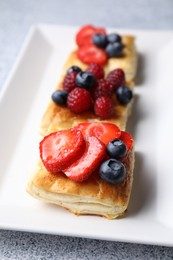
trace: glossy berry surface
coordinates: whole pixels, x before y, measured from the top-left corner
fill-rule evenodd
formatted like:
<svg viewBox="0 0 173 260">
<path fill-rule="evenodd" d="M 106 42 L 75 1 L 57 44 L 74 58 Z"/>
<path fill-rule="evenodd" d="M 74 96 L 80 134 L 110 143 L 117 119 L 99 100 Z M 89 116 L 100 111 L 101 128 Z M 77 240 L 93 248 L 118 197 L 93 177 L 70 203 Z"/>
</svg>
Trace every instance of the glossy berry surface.
<svg viewBox="0 0 173 260">
<path fill-rule="evenodd" d="M 78 32 L 76 36 L 76 42 L 79 47 L 90 44 L 92 43 L 92 39 L 93 35 L 97 33 L 106 34 L 106 32 L 104 28 L 96 27 L 95 27 L 92 25 L 86 25 L 82 27 Z"/>
<path fill-rule="evenodd" d="M 86 89 L 77 87 L 78 88 L 73 89 L 69 94 L 67 100 L 67 105 L 70 110 L 75 113 L 82 113 L 87 111 L 91 108 L 92 104 L 92 99 L 90 94 Z"/>
<path fill-rule="evenodd" d="M 116 91 L 117 98 L 120 103 L 124 105 L 127 105 L 131 100 L 133 96 L 132 90 L 126 86 L 120 86 Z"/>
<path fill-rule="evenodd" d="M 118 138 L 124 142 L 128 151 L 132 149 L 133 147 L 134 140 L 133 139 L 130 133 L 123 131 L 121 131 L 121 134 Z"/>
<path fill-rule="evenodd" d="M 101 165 L 99 171 L 100 177 L 105 181 L 111 184 L 117 184 L 123 181 L 126 175 L 126 170 L 124 164 L 115 159 L 111 159 L 104 161 Z"/>
<path fill-rule="evenodd" d="M 51 96 L 54 103 L 58 105 L 66 105 L 67 100 L 68 92 L 64 90 L 55 90 L 57 91 L 53 92 L 52 96 Z"/>
<path fill-rule="evenodd" d="M 104 71 L 102 66 L 97 63 L 92 63 L 87 67 L 86 71 L 88 71 L 92 73 L 96 79 L 100 79 L 104 78 Z"/>
<path fill-rule="evenodd" d="M 125 143 L 122 141 L 118 139 L 116 139 L 112 140 L 112 141 L 108 143 L 107 148 L 106 146 L 107 154 L 112 158 L 119 159 L 123 158 L 126 154 L 127 153 L 127 149 Z"/>
<path fill-rule="evenodd" d="M 115 69 L 111 71 L 108 75 L 106 79 L 107 79 L 108 82 L 112 85 L 114 90 L 121 86 L 125 84 L 125 74 L 123 70 L 118 68 L 119 69 Z"/>
<path fill-rule="evenodd" d="M 72 71 L 81 72 L 81 69 L 77 66 L 71 66 L 67 71 L 67 73 L 71 73 Z"/>
<path fill-rule="evenodd" d="M 123 48 L 121 43 L 117 42 L 113 43 L 109 43 L 106 47 L 106 49 L 105 49 L 108 56 L 109 57 L 117 57 L 122 55 L 122 52 Z"/>
<path fill-rule="evenodd" d="M 64 78 L 64 80 L 62 84 L 64 90 L 68 92 L 71 92 L 76 86 L 77 88 L 76 81 L 76 77 L 78 73 L 77 71 L 71 71 L 71 72 L 66 74 Z"/>
<path fill-rule="evenodd" d="M 108 58 L 106 53 L 104 49 L 99 48 L 92 44 L 88 45 L 85 45 L 81 47 L 77 50 L 77 56 L 82 62 L 86 64 L 90 64 L 94 62 L 99 63 L 97 64 L 104 65 L 106 63 Z"/>
<path fill-rule="evenodd" d="M 76 128 L 76 129 L 81 131 L 84 136 L 92 136 L 96 137 L 100 140 L 106 145 L 112 140 L 116 138 L 119 138 L 121 134 L 121 129 L 120 131 L 119 127 L 114 124 L 105 122 L 99 123 L 95 122 L 89 123 L 91 122 L 83 122 L 85 123 L 81 123 L 74 127 Z"/>
<path fill-rule="evenodd" d="M 94 44 L 95 45 L 100 48 L 105 48 L 107 44 L 108 40 L 107 42 L 107 36 L 103 34 L 95 34 L 92 39 L 92 40 Z"/>
<path fill-rule="evenodd" d="M 107 40 L 109 43 L 120 42 L 121 42 L 121 36 L 117 34 L 113 33 L 112 33 L 108 35 L 107 36 Z"/>
<path fill-rule="evenodd" d="M 51 172 L 56 173 L 61 171 L 77 160 L 85 147 L 85 141 L 81 132 L 75 129 L 70 129 L 68 130 L 62 130 L 58 132 L 54 132 L 44 137 L 39 146 L 40 154 L 41 159 L 46 169 Z"/>
<path fill-rule="evenodd" d="M 85 71 L 87 72 L 79 72 L 76 77 L 76 82 L 77 86 L 82 88 L 89 89 L 90 89 L 90 87 L 94 86 L 96 82 L 96 80 L 94 76 L 91 72 Z"/>
<path fill-rule="evenodd" d="M 95 101 L 94 107 L 94 111 L 96 115 L 103 119 L 109 118 L 113 115 L 114 111 L 114 106 L 110 98 L 106 96 L 104 96 L 97 98 Z"/>
<path fill-rule="evenodd" d="M 80 158 L 77 160 L 67 168 L 64 171 L 65 175 L 72 180 L 80 182 L 86 180 L 93 171 L 99 166 L 105 155 L 105 146 L 100 140 L 95 137 L 91 136 L 93 137 L 88 137 L 86 140 L 85 149 L 83 153 L 84 154 L 80 154 Z"/>
</svg>

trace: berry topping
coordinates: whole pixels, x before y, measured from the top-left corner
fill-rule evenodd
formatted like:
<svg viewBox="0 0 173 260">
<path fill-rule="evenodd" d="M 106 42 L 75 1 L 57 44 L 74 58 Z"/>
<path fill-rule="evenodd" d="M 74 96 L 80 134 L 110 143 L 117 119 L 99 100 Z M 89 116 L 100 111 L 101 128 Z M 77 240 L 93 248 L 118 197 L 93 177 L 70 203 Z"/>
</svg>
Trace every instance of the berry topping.
<svg viewBox="0 0 173 260">
<path fill-rule="evenodd" d="M 106 34 L 106 32 L 104 28 L 97 28 L 91 25 L 85 25 L 87 26 L 83 26 L 77 34 L 76 37 L 76 42 L 79 47 L 89 44 L 93 43 L 92 42 L 92 39 L 93 35 L 97 33 Z"/>
<path fill-rule="evenodd" d="M 84 122 L 86 123 L 81 123 L 79 124 L 75 127 L 76 129 L 81 131 L 82 132 L 84 136 L 93 136 L 98 138 L 99 139 L 106 145 L 112 140 L 116 138 L 119 138 L 121 134 L 121 130 L 115 125 L 110 123 L 98 123 L 94 122 L 90 123 L 88 122 Z"/>
<path fill-rule="evenodd" d="M 85 71 L 87 72 L 79 72 L 76 77 L 76 82 L 77 86 L 78 86 L 82 88 L 88 89 L 96 84 L 96 80 L 94 76 L 91 72 Z"/>
<path fill-rule="evenodd" d="M 54 103 L 58 105 L 66 105 L 67 100 L 68 92 L 64 90 L 55 90 L 57 91 L 53 92 L 52 96 L 51 96 Z"/>
<path fill-rule="evenodd" d="M 85 147 L 85 141 L 81 132 L 75 129 L 70 129 L 68 130 L 60 130 L 62 131 L 52 133 L 45 137 L 43 139 L 40 143 L 39 147 L 40 151 L 40 156 L 45 167 L 48 171 L 55 173 L 62 171 L 63 169 L 67 167 L 79 158 Z"/>
<path fill-rule="evenodd" d="M 81 113 L 85 112 L 90 109 L 92 105 L 92 101 L 90 93 L 85 89 L 77 87 L 78 88 L 73 89 L 69 94 L 67 100 L 67 105 L 70 110 L 75 113 Z"/>
<path fill-rule="evenodd" d="M 76 81 L 76 77 L 78 73 L 77 71 L 72 71 L 69 73 L 67 73 L 64 79 L 63 84 L 63 89 L 67 91 L 67 92 L 71 92 L 76 86 L 77 88 Z"/>
<path fill-rule="evenodd" d="M 121 42 L 121 36 L 115 33 L 110 33 L 112 34 L 107 35 L 107 40 L 109 43 L 120 42 Z"/>
<path fill-rule="evenodd" d="M 100 140 L 95 137 L 88 137 L 86 141 L 86 145 L 85 150 L 81 157 L 68 167 L 64 170 L 65 175 L 71 179 L 71 180 L 80 182 L 86 180 L 93 171 L 99 166 L 105 155 L 105 146 Z"/>
<path fill-rule="evenodd" d="M 133 143 L 134 142 L 132 137 L 128 132 L 122 131 L 121 130 L 121 134 L 119 138 L 121 140 L 125 143 L 126 146 L 128 151 L 132 149 Z"/>
<path fill-rule="evenodd" d="M 123 70 L 121 69 L 115 69 L 113 70 L 109 73 L 107 77 L 107 81 L 111 83 L 110 84 L 114 87 L 112 88 L 116 89 L 121 86 L 124 85 L 125 81 L 125 74 Z"/>
<path fill-rule="evenodd" d="M 99 171 L 100 177 L 105 181 L 111 184 L 115 184 L 119 183 L 123 181 L 126 175 L 126 170 L 124 164 L 123 164 L 119 161 L 115 159 L 111 159 L 104 161 L 101 165 Z"/>
<path fill-rule="evenodd" d="M 106 49 L 105 49 L 108 56 L 109 57 L 118 57 L 122 55 L 122 52 L 123 48 L 122 44 L 118 42 L 113 42 L 115 43 L 109 43 L 106 47 Z"/>
<path fill-rule="evenodd" d="M 107 148 L 106 146 L 107 154 L 112 158 L 119 159 L 123 158 L 126 154 L 127 153 L 127 149 L 125 143 L 122 141 L 118 139 L 116 139 L 112 140 L 112 141 L 108 143 Z"/>
<path fill-rule="evenodd" d="M 81 47 L 77 50 L 77 55 L 78 57 L 83 63 L 88 64 L 95 62 L 101 65 L 104 65 L 107 61 L 107 55 L 105 51 L 101 49 L 96 47 L 96 46 L 89 44 L 91 45 L 85 45 Z"/>
<path fill-rule="evenodd" d="M 100 97 L 95 100 L 94 109 L 95 114 L 103 119 L 109 118 L 113 115 L 114 111 L 114 106 L 110 98 L 106 96 L 101 96 L 103 97 Z"/>
<path fill-rule="evenodd" d="M 107 42 L 107 36 L 103 34 L 95 34 L 92 39 L 92 40 L 94 44 L 95 45 L 100 48 L 105 48 L 107 44 L 108 40 Z"/>
<path fill-rule="evenodd" d="M 87 71 L 91 72 L 94 76 L 96 79 L 100 79 L 104 78 L 104 71 L 102 67 L 103 66 L 101 66 L 97 63 L 91 63 L 86 70 Z"/>
<path fill-rule="evenodd" d="M 70 67 L 67 71 L 67 73 L 71 73 L 72 71 L 81 72 L 81 69 L 77 66 L 74 66 Z"/>
<path fill-rule="evenodd" d="M 127 105 L 131 100 L 133 96 L 132 90 L 130 89 L 126 86 L 120 86 L 116 91 L 117 98 L 120 103 L 124 105 Z"/>
<path fill-rule="evenodd" d="M 99 97 L 105 96 L 110 97 L 111 97 L 113 88 L 111 84 L 105 79 L 101 79 L 97 81 L 97 85 L 94 87 L 93 92 L 93 98 L 96 99 Z"/>
</svg>

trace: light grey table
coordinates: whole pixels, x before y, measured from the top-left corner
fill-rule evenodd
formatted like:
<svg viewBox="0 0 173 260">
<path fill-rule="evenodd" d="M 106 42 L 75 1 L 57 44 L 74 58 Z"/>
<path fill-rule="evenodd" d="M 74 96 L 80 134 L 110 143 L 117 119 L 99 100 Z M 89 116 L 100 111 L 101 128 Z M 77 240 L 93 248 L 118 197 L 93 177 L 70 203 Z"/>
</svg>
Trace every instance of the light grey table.
<svg viewBox="0 0 173 260">
<path fill-rule="evenodd" d="M 30 26 L 36 23 L 44 23 L 74 25 L 80 25 L 88 23 L 92 23 L 98 25 L 121 28 L 168 30 L 173 29 L 173 0 L 116 0 L 82 0 L 20 0 L 0 0 L 0 86 L 1 88 L 14 62 Z M 70 259 L 141 259 L 173 259 L 173 248 L 125 243 L 104 241 L 79 238 L 66 237 L 41 234 L 35 234 L 16 231 L 10 231 L 2 230 L 0 233 L 0 260 L 11 259 Z"/>
</svg>

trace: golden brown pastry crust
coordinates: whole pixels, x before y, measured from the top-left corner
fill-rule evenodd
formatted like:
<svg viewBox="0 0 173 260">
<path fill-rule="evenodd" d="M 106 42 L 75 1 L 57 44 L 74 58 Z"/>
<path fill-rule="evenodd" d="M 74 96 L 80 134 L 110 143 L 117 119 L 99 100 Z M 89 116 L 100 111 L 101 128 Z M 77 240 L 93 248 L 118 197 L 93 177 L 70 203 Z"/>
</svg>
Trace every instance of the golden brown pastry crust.
<svg viewBox="0 0 173 260">
<path fill-rule="evenodd" d="M 102 180 L 97 172 L 93 173 L 86 181 L 80 183 L 72 181 L 68 178 L 62 173 L 55 174 L 47 171 L 41 162 L 38 163 L 38 167 L 32 178 L 28 184 L 27 189 L 28 193 L 37 198 L 54 204 L 59 205 L 68 209 L 74 213 L 79 215 L 84 214 L 94 214 L 106 217 L 110 219 L 113 219 L 123 214 L 127 208 L 130 196 L 133 179 L 134 157 L 134 153 L 133 148 L 123 162 L 126 168 L 126 177 L 123 182 L 119 184 L 113 185 L 106 182 Z"/>
</svg>

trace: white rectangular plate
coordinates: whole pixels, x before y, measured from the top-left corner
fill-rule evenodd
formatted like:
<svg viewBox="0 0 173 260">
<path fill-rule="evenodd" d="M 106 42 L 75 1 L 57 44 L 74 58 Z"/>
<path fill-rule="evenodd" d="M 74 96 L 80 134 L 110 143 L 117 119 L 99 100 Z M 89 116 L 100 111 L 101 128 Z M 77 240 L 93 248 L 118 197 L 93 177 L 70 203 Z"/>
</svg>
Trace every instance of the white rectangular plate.
<svg viewBox="0 0 173 260">
<path fill-rule="evenodd" d="M 136 96 L 132 116 L 129 121 L 129 128 L 136 141 L 136 161 L 133 190 L 128 211 L 124 218 L 111 221 L 97 216 L 76 216 L 64 209 L 37 201 L 28 195 L 25 190 L 26 184 L 36 164 L 38 156 L 38 131 L 41 118 L 44 111 L 55 88 L 61 74 L 63 65 L 74 44 L 74 36 L 77 28 L 45 25 L 37 25 L 32 28 L 27 38 L 13 70 L 1 92 L 0 101 L 0 154 L 1 158 L 0 169 L 0 228 L 9 229 L 93 238 L 109 240 L 173 246 L 173 193 L 172 140 L 173 124 L 171 112 L 173 108 L 172 98 L 173 94 L 172 82 L 173 54 L 173 32 L 133 31 L 112 30 L 121 33 L 133 33 L 136 37 L 136 43 L 139 55 L 139 66 L 135 90 Z"/>
</svg>

